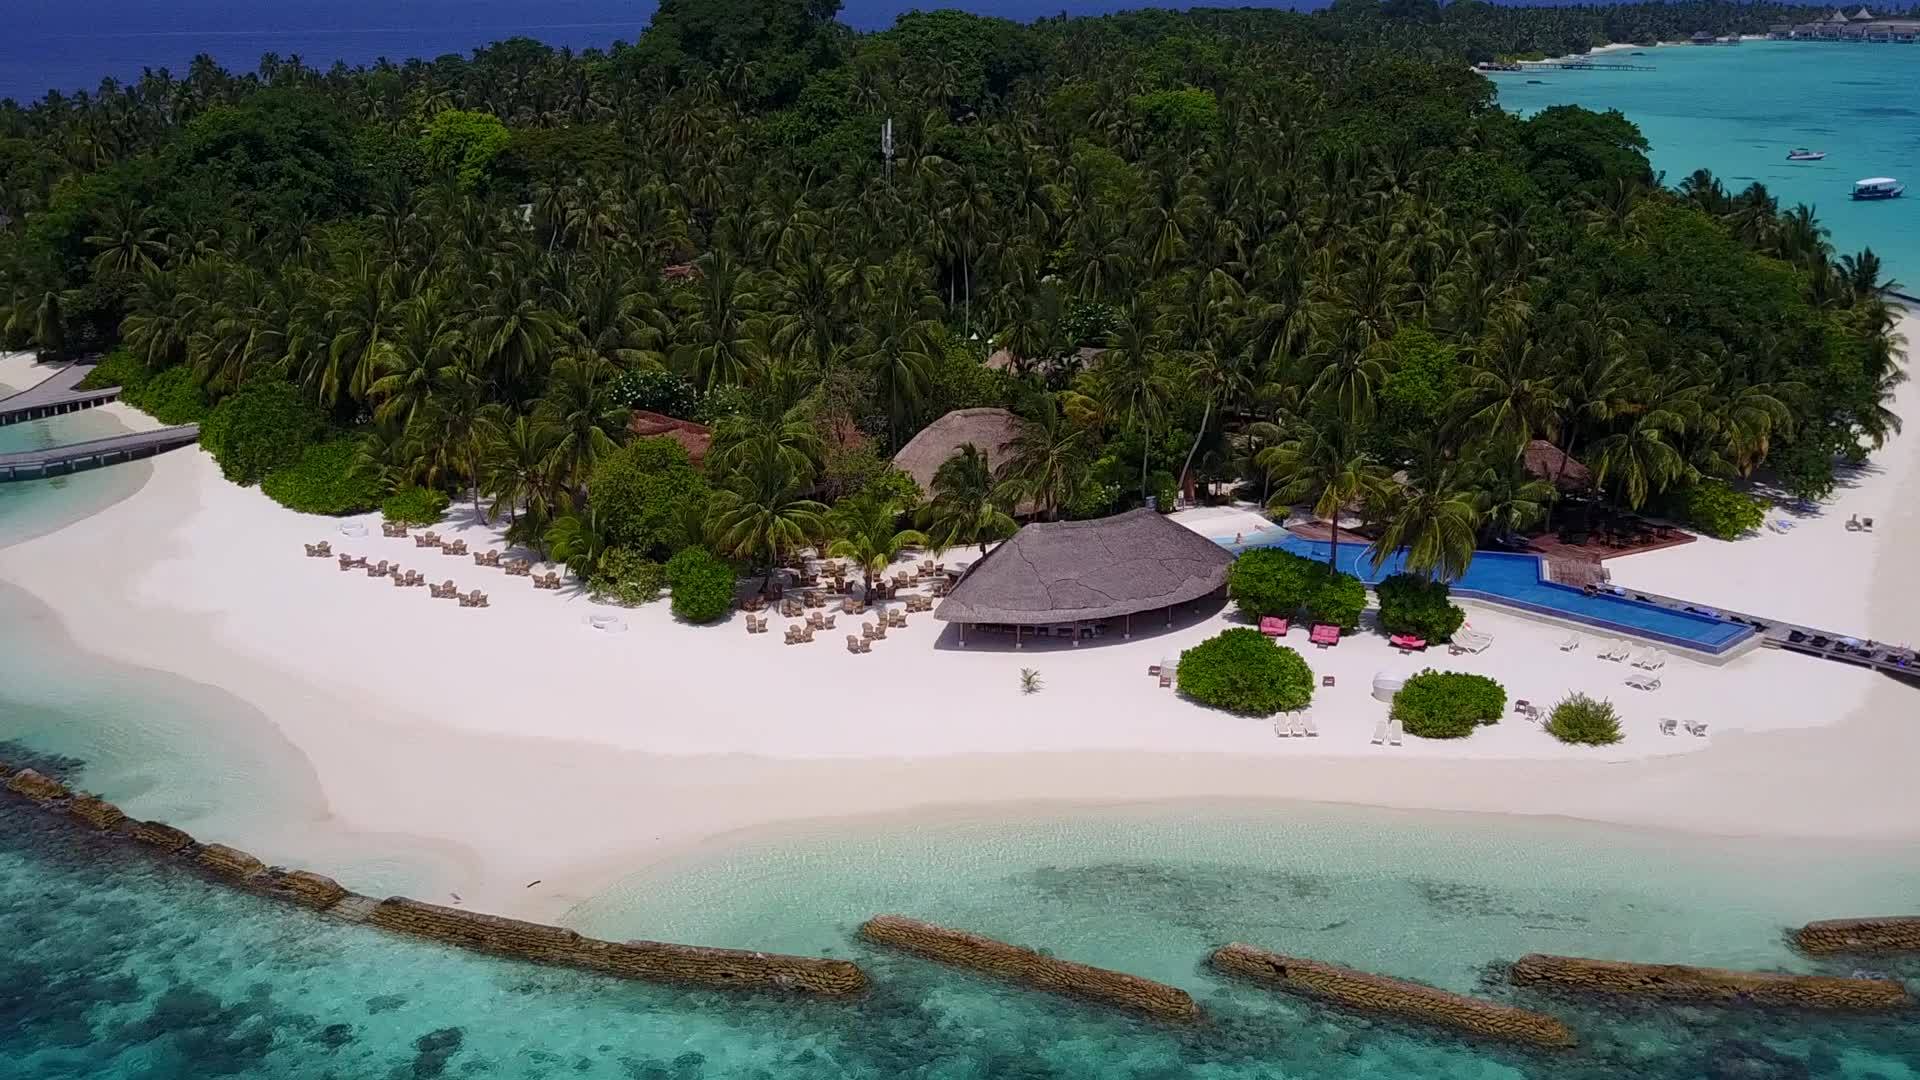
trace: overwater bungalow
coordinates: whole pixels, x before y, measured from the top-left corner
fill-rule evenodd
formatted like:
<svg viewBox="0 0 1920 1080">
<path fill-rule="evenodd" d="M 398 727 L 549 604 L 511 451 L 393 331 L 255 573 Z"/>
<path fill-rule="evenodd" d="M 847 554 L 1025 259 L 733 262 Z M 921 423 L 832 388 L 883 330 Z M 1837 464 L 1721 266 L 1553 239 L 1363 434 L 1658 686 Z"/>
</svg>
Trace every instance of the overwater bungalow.
<svg viewBox="0 0 1920 1080">
<path fill-rule="evenodd" d="M 1703 30 L 1697 31 L 1690 37 L 1690 43 L 1694 45 L 1710 45 L 1715 44 L 1717 40 L 1713 34 Z"/>
<path fill-rule="evenodd" d="M 1776 24 L 1769 27 L 1767 36 L 1771 40 L 1786 40 L 1794 36 L 1796 28 L 1790 24 Z"/>
</svg>

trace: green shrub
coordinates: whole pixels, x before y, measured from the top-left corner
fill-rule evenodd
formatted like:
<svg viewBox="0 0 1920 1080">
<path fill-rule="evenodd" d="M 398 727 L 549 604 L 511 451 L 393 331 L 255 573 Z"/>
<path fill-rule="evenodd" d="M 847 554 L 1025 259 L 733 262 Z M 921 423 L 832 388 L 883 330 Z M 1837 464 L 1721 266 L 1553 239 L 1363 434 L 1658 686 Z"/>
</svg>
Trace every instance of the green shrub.
<svg viewBox="0 0 1920 1080">
<path fill-rule="evenodd" d="M 1163 514 L 1172 514 L 1177 508 L 1179 491 L 1177 477 L 1171 472 L 1160 470 L 1149 475 L 1148 482 L 1150 493 L 1155 497 L 1157 510 Z"/>
<path fill-rule="evenodd" d="M 1278 548 L 1257 548 L 1240 553 L 1228 571 L 1228 594 L 1244 615 L 1251 619 L 1273 616 L 1290 618 L 1296 615 L 1312 591 L 1317 580 L 1316 574 L 1324 570 L 1315 562 Z"/>
<path fill-rule="evenodd" d="M 1313 622 L 1336 625 L 1349 632 L 1358 629 L 1360 615 L 1367 605 L 1367 591 L 1360 579 L 1348 574 L 1329 571 L 1321 564 L 1317 564 L 1320 568 L 1319 580 L 1306 603 L 1307 614 Z"/>
<path fill-rule="evenodd" d="M 382 501 L 380 508 L 385 521 L 412 526 L 430 526 L 439 523 L 450 504 L 450 496 L 435 489 L 409 486 L 397 490 Z"/>
<path fill-rule="evenodd" d="M 122 393 L 124 401 L 148 413 L 164 424 L 175 425 L 205 422 L 209 412 L 209 406 L 203 391 L 190 370 L 184 367 L 173 367 L 152 375 L 140 387 Z"/>
<path fill-rule="evenodd" d="M 1619 742 L 1622 738 L 1617 713 L 1610 701 L 1596 700 L 1580 693 L 1573 693 L 1554 706 L 1544 727 L 1546 731 L 1565 743 L 1589 745 L 1606 745 Z"/>
<path fill-rule="evenodd" d="M 1464 611 L 1448 599 L 1450 591 L 1447 583 L 1401 572 L 1379 582 L 1375 589 L 1379 604 L 1379 624 L 1388 634 L 1411 634 L 1433 643 L 1448 641 L 1466 619 Z"/>
<path fill-rule="evenodd" d="M 1679 514 L 1694 528 L 1718 539 L 1732 540 L 1758 529 L 1764 523 L 1766 503 L 1761 499 L 1735 491 L 1722 481 L 1705 480 L 1682 493 L 1677 500 Z"/>
<path fill-rule="evenodd" d="M 697 623 L 712 622 L 726 615 L 733 605 L 735 582 L 733 568 L 703 547 L 690 545 L 677 552 L 666 564 L 666 578 L 671 591 L 671 608 L 674 614 L 687 621 Z"/>
<path fill-rule="evenodd" d="M 151 374 L 142 361 L 126 349 L 117 349 L 106 356 L 90 370 L 76 386 L 76 390 L 98 390 L 119 386 L 127 393 L 133 392 L 150 378 Z"/>
<path fill-rule="evenodd" d="M 588 581 L 589 592 L 593 600 L 631 607 L 656 601 L 667 580 L 667 568 L 631 548 L 615 547 L 602 552 L 597 568 Z M 729 593 L 731 589 L 731 577 L 729 573 Z"/>
<path fill-rule="evenodd" d="M 245 486 L 258 482 L 271 472 L 297 463 L 307 446 L 320 438 L 326 427 L 325 417 L 317 407 L 303 399 L 290 383 L 264 382 L 247 387 L 218 404 L 209 414 L 201 429 L 201 445 L 213 455 L 228 479 Z"/>
<path fill-rule="evenodd" d="M 1391 707 L 1391 716 L 1402 723 L 1407 733 L 1426 738 L 1459 738 L 1470 734 L 1478 725 L 1498 723 L 1506 707 L 1506 692 L 1496 680 L 1480 675 L 1427 669 L 1409 679 L 1395 695 Z"/>
<path fill-rule="evenodd" d="M 683 376 L 665 370 L 634 370 L 625 372 L 616 377 L 609 388 L 610 395 L 630 408 L 654 412 L 680 419 L 691 419 L 696 411 L 697 397 L 693 384 Z"/>
<path fill-rule="evenodd" d="M 1177 671 L 1178 689 L 1182 694 L 1204 704 L 1246 715 L 1263 716 L 1303 708 L 1310 702 L 1315 684 L 1312 671 L 1296 651 L 1272 642 L 1255 628 L 1232 628 L 1182 653 Z"/>
<path fill-rule="evenodd" d="M 306 446 L 293 464 L 271 471 L 261 482 L 261 490 L 280 504 L 296 511 L 337 516 L 365 512 L 380 504 L 378 480 L 358 469 L 358 440 L 345 436 Z"/>
<path fill-rule="evenodd" d="M 599 460 L 588 478 L 589 502 L 608 545 L 632 548 L 650 559 L 665 559 L 695 539 L 686 532 L 691 507 L 704 505 L 710 492 L 706 480 L 692 468 L 686 450 L 671 438 L 642 438 Z"/>
</svg>

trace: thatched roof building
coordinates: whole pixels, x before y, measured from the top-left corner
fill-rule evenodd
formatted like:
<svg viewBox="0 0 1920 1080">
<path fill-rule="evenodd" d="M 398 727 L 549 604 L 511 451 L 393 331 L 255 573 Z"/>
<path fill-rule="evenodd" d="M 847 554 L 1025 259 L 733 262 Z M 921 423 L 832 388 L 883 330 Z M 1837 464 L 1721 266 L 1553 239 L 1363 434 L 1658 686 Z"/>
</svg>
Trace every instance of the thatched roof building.
<svg viewBox="0 0 1920 1080">
<path fill-rule="evenodd" d="M 712 443 L 712 433 L 706 426 L 649 411 L 636 409 L 631 412 L 628 430 L 637 437 L 667 437 L 677 442 L 685 449 L 692 464 L 697 467 L 701 465 Z"/>
<path fill-rule="evenodd" d="M 1593 477 L 1588 468 L 1547 441 L 1535 439 L 1529 442 L 1524 452 L 1524 462 L 1529 473 L 1538 478 L 1552 482 L 1562 491 L 1584 491 L 1591 487 Z"/>
<path fill-rule="evenodd" d="M 969 568 L 933 613 L 945 622 L 1026 626 L 1095 621 L 1162 609 L 1204 597 L 1222 588 L 1234 555 L 1210 540 L 1150 510 L 1140 509 L 1103 519 L 1027 525 Z"/>
<path fill-rule="evenodd" d="M 933 479 L 939 468 L 966 444 L 972 444 L 985 454 L 993 468 L 998 469 L 1011 452 L 1010 447 L 1019 433 L 1021 421 L 1011 411 L 995 408 L 974 408 L 950 412 L 917 433 L 893 458 L 893 465 L 912 476 L 923 493 L 931 493 Z"/>
</svg>

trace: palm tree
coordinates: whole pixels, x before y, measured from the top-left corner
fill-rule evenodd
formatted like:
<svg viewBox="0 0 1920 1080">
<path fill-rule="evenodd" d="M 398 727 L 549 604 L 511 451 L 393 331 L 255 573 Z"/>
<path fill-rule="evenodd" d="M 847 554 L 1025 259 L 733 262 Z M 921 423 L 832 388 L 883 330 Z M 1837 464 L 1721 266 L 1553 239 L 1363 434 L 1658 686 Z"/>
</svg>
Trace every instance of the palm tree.
<svg viewBox="0 0 1920 1080">
<path fill-rule="evenodd" d="M 1382 497 L 1389 509 L 1381 534 L 1368 548 L 1370 564 L 1377 572 L 1395 552 L 1406 551 L 1405 570 L 1433 579 L 1454 580 L 1464 574 L 1475 553 L 1481 514 L 1459 466 L 1452 462 L 1434 462 L 1403 485 L 1382 485 Z"/>
<path fill-rule="evenodd" d="M 976 446 L 970 443 L 962 445 L 936 472 L 932 482 L 932 498 L 920 513 L 921 525 L 937 550 L 977 543 L 983 556 L 987 553 L 987 542 L 1009 538 L 1019 528 L 1010 512 L 1013 506 L 1008 486 L 996 484 L 988 457 Z"/>
<path fill-rule="evenodd" d="M 1074 497 L 1093 446 L 1090 432 L 1067 416 L 1055 394 L 1034 394 L 1023 409 L 1022 422 L 1010 445 L 1011 454 L 1002 467 L 1001 478 L 1015 500 L 1032 504 L 1048 521 L 1056 517 L 1059 508 Z"/>
<path fill-rule="evenodd" d="M 1648 401 L 1630 407 L 1625 426 L 1596 443 L 1595 483 L 1605 486 L 1611 479 L 1625 495 L 1629 509 L 1639 509 L 1647 498 L 1689 475 L 1691 468 L 1674 442 L 1685 433 L 1695 412 L 1696 389 L 1679 384 L 1686 376 L 1675 373 L 1657 386 Z"/>
<path fill-rule="evenodd" d="M 812 482 L 811 469 L 801 470 L 776 439 L 763 437 L 742 441 L 730 459 L 731 469 L 709 501 L 707 528 L 721 554 L 734 558 L 757 561 L 766 566 L 768 584 L 783 555 L 805 546 L 821 533 L 826 506 L 803 495 Z"/>
<path fill-rule="evenodd" d="M 553 477 L 554 446 L 560 435 L 554 427 L 525 414 L 509 415 L 498 407 L 485 415 L 481 442 L 480 491 L 492 500 L 486 512 L 491 520 L 505 512 L 517 527 L 523 519 L 529 523 L 524 532 L 531 532 L 535 538 L 543 537 L 554 506 L 558 485 Z"/>
<path fill-rule="evenodd" d="M 1472 482 L 1483 532 L 1496 539 L 1504 539 L 1545 519 L 1556 489 L 1553 483 L 1535 476 L 1526 467 L 1523 444 L 1508 440 L 1496 440 L 1483 451 L 1477 462 L 1478 470 Z"/>
<path fill-rule="evenodd" d="M 590 578 L 597 571 L 600 561 L 608 546 L 597 511 L 589 510 L 578 512 L 569 512 L 555 519 L 544 535 L 550 558 L 566 565 L 573 575 L 583 580 Z"/>
<path fill-rule="evenodd" d="M 1167 320 L 1142 301 L 1124 311 L 1119 329 L 1113 334 L 1113 347 L 1103 354 L 1094 373 L 1099 401 L 1111 417 L 1123 418 L 1127 426 L 1139 432 L 1142 439 L 1141 468 L 1141 495 L 1144 500 L 1148 493 L 1148 468 L 1152 427 L 1159 420 L 1172 393 L 1172 384 L 1159 367 L 1168 332 Z"/>
<path fill-rule="evenodd" d="M 826 527 L 834 537 L 827 549 L 828 557 L 852 559 L 861 566 L 864 580 L 864 596 L 872 598 L 874 577 L 884 572 L 907 546 L 926 546 L 931 542 L 925 533 L 912 529 L 898 529 L 899 506 L 891 500 L 866 494 L 841 501 L 826 517 Z"/>
<path fill-rule="evenodd" d="M 609 379 L 610 367 L 603 359 L 588 357 L 563 357 L 553 364 L 546 393 L 536 403 L 535 416 L 558 434 L 552 449 L 552 474 L 562 486 L 581 488 L 599 458 L 615 449 L 612 433 L 623 429 L 628 413 L 612 392 Z"/>
<path fill-rule="evenodd" d="M 85 243 L 99 250 L 92 263 L 95 274 L 104 277 L 135 274 L 154 269 L 167 253 L 167 247 L 160 238 L 162 229 L 147 225 L 147 208 L 128 201 L 116 204 L 103 215 L 98 234 L 86 236 Z"/>
<path fill-rule="evenodd" d="M 1328 567 L 1337 569 L 1340 511 L 1378 497 L 1388 475 L 1364 447 L 1363 431 L 1336 413 L 1301 422 L 1284 440 L 1256 455 L 1256 463 L 1268 471 L 1277 489 L 1268 504 L 1268 510 L 1283 513 L 1296 504 L 1307 504 L 1315 515 L 1328 520 L 1334 525 Z"/>
</svg>

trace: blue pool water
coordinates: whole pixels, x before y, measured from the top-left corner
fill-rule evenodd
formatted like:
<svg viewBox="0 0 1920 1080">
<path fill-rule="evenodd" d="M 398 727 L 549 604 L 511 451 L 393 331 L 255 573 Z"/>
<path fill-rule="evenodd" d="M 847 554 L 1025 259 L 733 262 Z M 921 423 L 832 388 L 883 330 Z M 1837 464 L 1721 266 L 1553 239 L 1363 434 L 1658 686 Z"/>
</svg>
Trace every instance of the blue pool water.
<svg viewBox="0 0 1920 1080">
<path fill-rule="evenodd" d="M 1475 555 L 1465 574 L 1451 585 L 1455 593 L 1715 654 L 1724 652 L 1753 633 L 1750 627 L 1707 616 L 1672 610 L 1616 596 L 1595 595 L 1542 578 L 1543 561 L 1533 555 L 1481 551 Z M 1405 569 L 1405 552 L 1396 552 L 1376 570 L 1371 563 L 1365 544 L 1343 544 L 1337 567 L 1371 585 Z M 1332 544 L 1283 533 L 1279 539 L 1238 543 L 1216 538 L 1215 542 L 1237 553 L 1256 547 L 1277 547 L 1323 563 L 1330 558 Z"/>
</svg>

